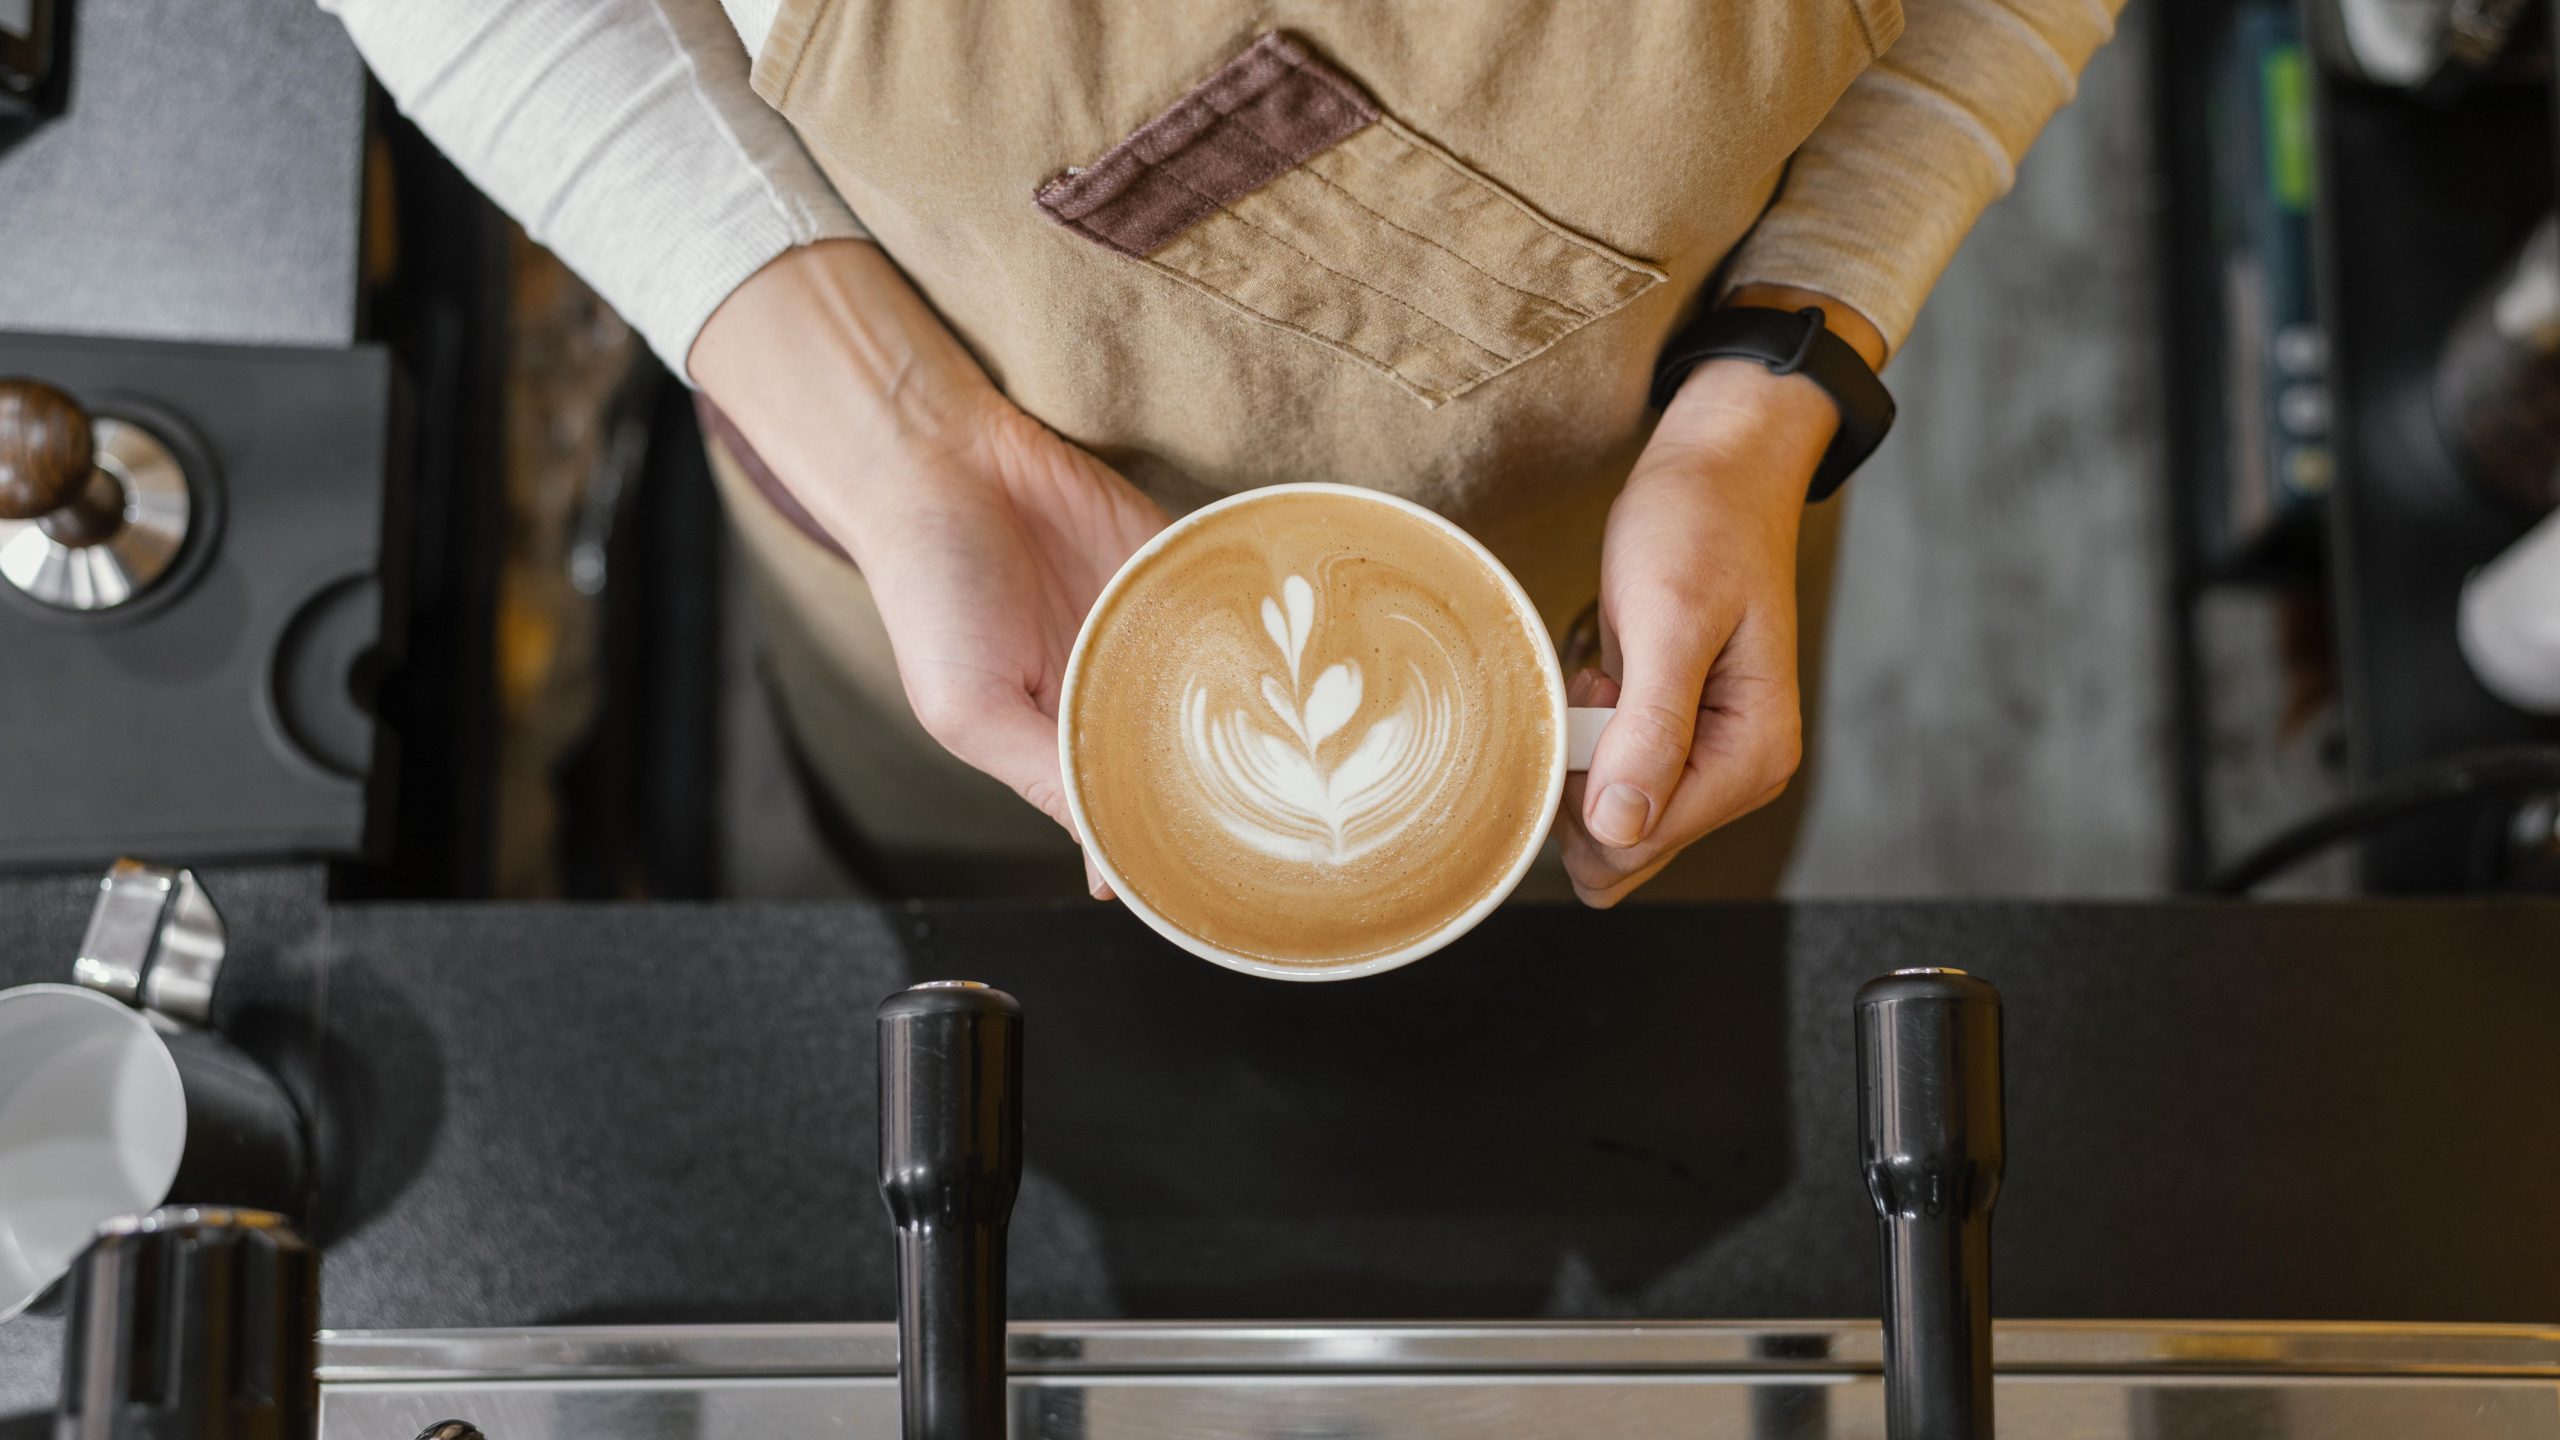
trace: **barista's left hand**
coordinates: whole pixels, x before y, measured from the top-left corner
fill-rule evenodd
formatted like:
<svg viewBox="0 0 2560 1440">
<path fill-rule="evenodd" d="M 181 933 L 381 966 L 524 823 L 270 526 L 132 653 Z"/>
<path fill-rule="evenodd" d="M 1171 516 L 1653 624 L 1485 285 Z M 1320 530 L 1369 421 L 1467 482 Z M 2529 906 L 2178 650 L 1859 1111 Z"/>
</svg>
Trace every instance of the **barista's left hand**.
<svg viewBox="0 0 2560 1440">
<path fill-rule="evenodd" d="M 1703 835 L 1777 798 L 1802 757 L 1795 576 L 1798 531 L 1808 484 L 1836 429 L 1837 411 L 1827 393 L 1801 376 L 1779 376 L 1753 360 L 1717 360 L 1695 368 L 1675 397 L 1611 511 L 1605 533 L 1599 601 L 1603 668 L 1568 678 L 1571 704 L 1616 706 L 1587 774 L 1570 777 L 1565 791 L 1563 856 L 1578 896 L 1595 907 L 1612 906 Z M 1885 346 L 1872 325 L 1837 302 L 1803 292 L 1746 286 L 1727 303 L 1827 309 L 1829 326 L 1878 365 Z"/>
</svg>

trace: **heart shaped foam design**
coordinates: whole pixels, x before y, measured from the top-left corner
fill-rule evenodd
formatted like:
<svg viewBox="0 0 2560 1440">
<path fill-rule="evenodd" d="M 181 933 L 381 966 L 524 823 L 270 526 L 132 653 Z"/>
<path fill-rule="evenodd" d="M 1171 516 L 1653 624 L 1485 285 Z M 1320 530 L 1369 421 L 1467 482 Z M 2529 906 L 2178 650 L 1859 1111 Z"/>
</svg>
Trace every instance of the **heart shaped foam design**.
<svg viewBox="0 0 2560 1440">
<path fill-rule="evenodd" d="M 1367 718 L 1361 713 L 1367 687 L 1357 661 L 1339 661 L 1305 681 L 1304 656 L 1317 620 L 1315 591 L 1303 577 L 1289 575 L 1280 595 L 1261 601 L 1261 621 L 1274 649 L 1274 666 L 1260 678 L 1259 693 L 1269 713 L 1215 705 L 1209 686 L 1195 681 L 1185 692 L 1182 732 L 1185 754 L 1212 816 L 1237 841 L 1275 860 L 1346 866 L 1391 840 L 1427 813 L 1430 800 L 1450 774 L 1459 708 L 1454 661 L 1439 678 L 1413 663 L 1400 701 Z M 1428 629 L 1405 619 L 1429 639 Z"/>
</svg>

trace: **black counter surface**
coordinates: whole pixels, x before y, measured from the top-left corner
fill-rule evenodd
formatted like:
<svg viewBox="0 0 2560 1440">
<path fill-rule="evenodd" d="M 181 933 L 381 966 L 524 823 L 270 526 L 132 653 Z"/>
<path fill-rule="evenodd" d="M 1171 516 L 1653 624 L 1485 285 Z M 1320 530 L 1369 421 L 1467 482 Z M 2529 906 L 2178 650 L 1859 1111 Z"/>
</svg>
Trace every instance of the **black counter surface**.
<svg viewBox="0 0 2560 1440">
<path fill-rule="evenodd" d="M 2007 997 L 2010 1166 L 1997 1214 L 1997 1309 L 2008 1316 L 2559 1321 L 2560 905 L 1839 905 L 1510 909 L 1446 953 L 1401 972 L 1339 985 L 1289 985 L 1240 977 L 1177 954 L 1112 906 L 324 906 L 289 874 L 213 874 L 235 941 L 223 1016 L 310 1104 L 328 1156 L 314 1226 L 327 1242 L 323 1321 L 333 1327 L 886 1319 L 892 1310 L 887 1222 L 873 1187 L 872 1006 L 916 979 L 977 978 L 1012 989 L 1026 1007 L 1030 1175 L 1014 1229 L 1013 1309 L 1018 1318 L 1828 1316 L 1874 1313 L 1874 1230 L 1856 1170 L 1849 998 L 1862 980 L 1904 964 L 1956 964 L 1995 979 Z M 0 883 L 0 981 L 61 978 L 80 935 L 87 881 Z M 0 1416 L 49 1403 L 56 1323 L 39 1314 L 0 1326 Z"/>
<path fill-rule="evenodd" d="M 316 5 L 269 0 L 72 0 L 61 9 L 73 22 L 67 110 L 0 157 L 0 331 L 310 346 L 345 346 L 356 336 L 367 102 L 366 73 L 341 23 Z"/>
</svg>

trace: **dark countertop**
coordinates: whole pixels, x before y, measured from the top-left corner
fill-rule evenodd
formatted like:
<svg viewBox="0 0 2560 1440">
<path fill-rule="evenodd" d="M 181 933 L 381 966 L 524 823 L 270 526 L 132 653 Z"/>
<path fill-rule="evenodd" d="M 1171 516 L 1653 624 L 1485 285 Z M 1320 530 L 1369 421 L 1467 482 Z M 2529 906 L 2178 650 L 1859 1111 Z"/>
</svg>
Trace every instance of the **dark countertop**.
<svg viewBox="0 0 2560 1440">
<path fill-rule="evenodd" d="M 1998 1213 L 1998 1309 L 2014 1316 L 2552 1321 L 2560 1318 L 2559 1150 L 2548 1139 L 2560 1092 L 2560 904 L 1633 906 L 1611 914 L 1515 907 L 1442 956 L 1375 980 L 1302 987 L 1249 979 L 1179 956 L 1110 906 L 319 906 L 314 889 L 274 872 L 207 876 L 234 927 L 234 1034 L 282 1064 L 333 1152 L 315 1226 L 328 1242 L 323 1320 L 334 1327 L 887 1318 L 891 1311 L 886 1222 L 873 1189 L 871 1007 L 911 980 L 968 976 L 1011 988 L 1027 1007 L 1030 1178 L 1015 1224 L 1014 1313 L 1025 1318 L 1214 1317 L 1838 1316 L 1873 1312 L 1872 1223 L 1855 1169 L 1848 1001 L 1859 982 L 1901 964 L 1959 964 L 1997 980 L 2007 997 L 2011 1162 Z M 0 882 L 0 981 L 60 977 L 80 934 L 88 881 Z M 0 1326 L 0 1416 L 49 1402 L 55 1323 L 38 1316 Z"/>
<path fill-rule="evenodd" d="M 308 0 L 76 0 L 67 111 L 0 156 L 0 331 L 327 347 L 348 345 L 356 330 L 359 220 L 366 110 L 365 74 L 342 25 Z"/>
</svg>

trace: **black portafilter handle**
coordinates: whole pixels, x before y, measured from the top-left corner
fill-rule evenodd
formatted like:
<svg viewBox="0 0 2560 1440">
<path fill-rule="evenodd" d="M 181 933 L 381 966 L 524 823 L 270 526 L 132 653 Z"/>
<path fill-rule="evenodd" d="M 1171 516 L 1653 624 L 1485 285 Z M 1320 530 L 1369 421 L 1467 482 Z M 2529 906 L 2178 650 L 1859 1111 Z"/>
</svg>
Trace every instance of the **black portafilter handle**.
<svg viewBox="0 0 2560 1440">
<path fill-rule="evenodd" d="M 172 1207 L 109 1223 L 72 1270 L 70 1317 L 55 1440 L 311 1440 L 316 1434 L 317 1404 L 313 1360 L 317 1258 L 282 1217 L 267 1212 L 199 1207 Z"/>
<path fill-rule="evenodd" d="M 898 1235 L 899 1372 L 905 1440 L 1004 1440 L 1006 1433 L 1006 1230 L 1022 1175 L 1022 1015 L 1014 997 L 973 981 L 919 984 L 885 1000 L 878 1011 L 880 1145 L 879 1182 Z"/>
<path fill-rule="evenodd" d="M 1889 1440 L 1986 1440 L 1993 1435 L 1990 1218 L 2005 1164 L 2000 996 L 1993 986 L 1958 969 L 1900 970 L 1863 985 L 1855 1000 L 1862 1169 L 1880 1219 L 1884 1281 L 1884 1365 Z"/>
</svg>

